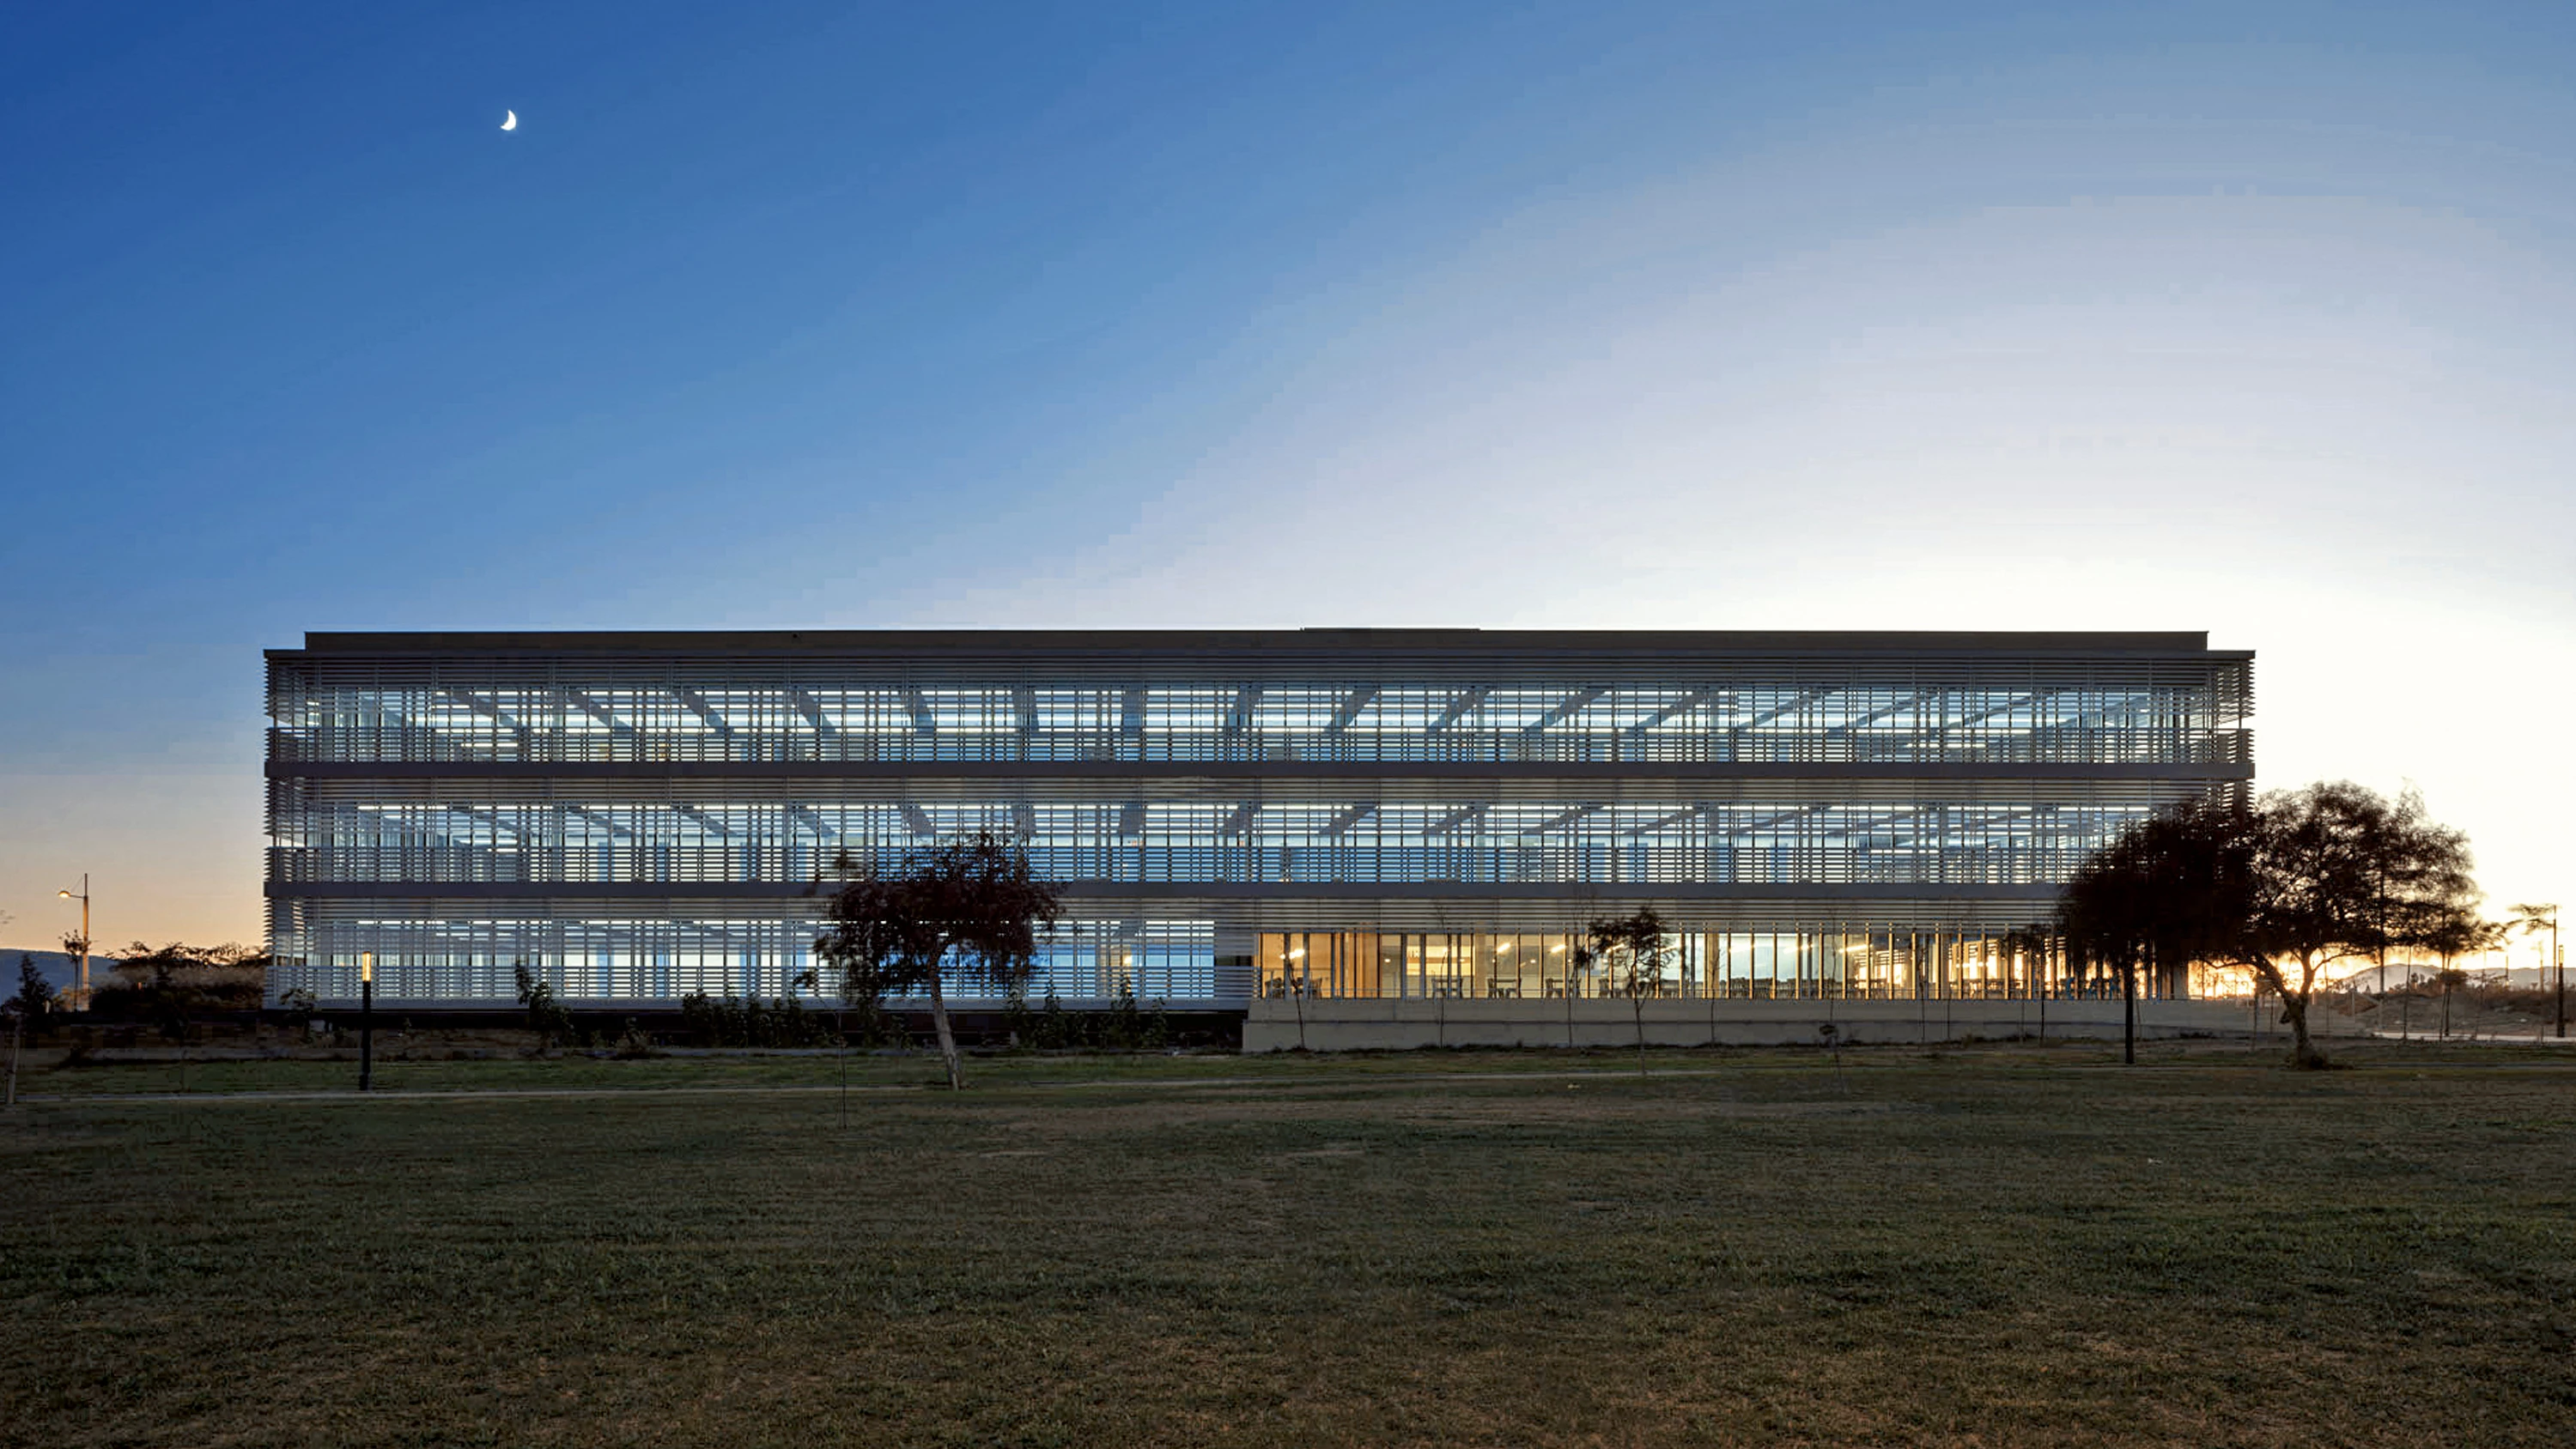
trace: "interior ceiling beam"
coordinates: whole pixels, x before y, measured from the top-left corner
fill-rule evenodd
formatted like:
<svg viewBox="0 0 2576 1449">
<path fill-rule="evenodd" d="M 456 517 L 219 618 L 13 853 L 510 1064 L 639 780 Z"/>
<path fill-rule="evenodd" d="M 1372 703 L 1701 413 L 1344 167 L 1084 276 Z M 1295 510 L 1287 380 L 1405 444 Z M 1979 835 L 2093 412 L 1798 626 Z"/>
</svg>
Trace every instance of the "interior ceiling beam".
<svg viewBox="0 0 2576 1449">
<path fill-rule="evenodd" d="M 504 728 L 523 734 L 531 728 L 504 710 L 493 700 L 488 700 L 464 689 L 449 687 L 440 691 L 443 696 L 493 720 Z"/>
<path fill-rule="evenodd" d="M 2035 692 L 2016 697 L 2003 704 L 1962 716 L 1956 721 L 1943 721 L 1939 727 L 1944 729 L 1962 727 L 2033 705 L 2049 696 L 2043 692 Z"/>
<path fill-rule="evenodd" d="M 1732 729 L 1739 730 L 1756 728 L 1774 721 L 1784 716 L 1804 709 L 1834 691 L 1830 688 L 1815 688 L 1799 692 L 1788 702 L 1757 714 Z"/>
<path fill-rule="evenodd" d="M 1875 814 L 1865 819 L 1847 819 L 1843 824 L 1822 832 L 1823 839 L 1844 838 L 1884 831 L 1891 834 L 1910 833 L 1919 837 L 1924 834 L 1917 819 L 1917 811 L 1909 807 L 1892 807 L 1882 814 Z"/>
<path fill-rule="evenodd" d="M 1713 686 L 1704 686 L 1689 692 L 1679 699 L 1656 711 L 1628 727 L 1626 732 L 1632 735 L 1641 734 L 1670 720 L 1685 714 L 1718 696 L 1720 692 Z"/>
<path fill-rule="evenodd" d="M 1378 808 L 1376 802 L 1363 802 L 1338 812 L 1320 828 L 1319 834 L 1338 837 L 1353 828 Z"/>
<path fill-rule="evenodd" d="M 1576 692 L 1533 723 L 1524 727 L 1524 734 L 1536 735 L 1571 717 L 1609 692 L 1606 687 L 1589 687 Z"/>
<path fill-rule="evenodd" d="M 1378 686 L 1371 684 L 1351 689 L 1339 703 L 1324 728 L 1325 734 L 1337 734 L 1347 729 L 1378 695 Z"/>
<path fill-rule="evenodd" d="M 1655 832 L 1670 826 L 1691 820 L 1706 813 L 1706 806 L 1690 806 L 1625 829 L 1619 833 L 1632 838 Z"/>
<path fill-rule="evenodd" d="M 802 687 L 788 686 L 786 692 L 788 698 L 800 716 L 824 738 L 835 737 L 840 731 L 825 715 L 818 701 Z"/>
<path fill-rule="evenodd" d="M 1245 685 L 1238 688 L 1225 718 L 1223 732 L 1228 735 L 1241 735 L 1250 731 L 1262 692 L 1260 685 Z"/>
<path fill-rule="evenodd" d="M 2034 736 L 2095 727 L 2108 723 L 2116 716 L 2135 714 L 2145 706 L 2137 693 L 2130 693 L 2113 700 L 2107 699 L 2099 708 L 2079 712 L 2076 716 L 2043 726 L 2035 721 L 2030 732 Z M 2076 691 L 2060 691 L 2061 695 Z"/>
<path fill-rule="evenodd" d="M 618 719 L 612 710 L 581 689 L 565 686 L 557 691 L 566 702 L 616 733 L 633 734 L 635 727 Z"/>
<path fill-rule="evenodd" d="M 614 839 L 633 839 L 635 834 L 633 830 L 620 824 L 610 815 L 584 806 L 567 804 L 561 807 L 567 816 L 588 821 L 604 830 Z"/>
<path fill-rule="evenodd" d="M 678 814 L 696 821 L 721 838 L 731 839 L 734 833 L 721 819 L 695 805 L 676 802 L 672 807 Z"/>
<path fill-rule="evenodd" d="M 1578 805 L 1547 818 L 1538 824 L 1523 830 L 1521 834 L 1543 834 L 1577 822 L 1603 809 L 1603 805 L 1599 803 Z"/>
<path fill-rule="evenodd" d="M 1913 708 L 1926 696 L 1924 691 L 1908 695 L 1892 704 L 1826 728 L 1823 733 L 1826 738 L 1837 737 Z"/>
<path fill-rule="evenodd" d="M 495 809 L 451 803 L 443 807 L 446 811 L 491 827 L 496 834 L 506 834 L 516 839 L 525 839 L 526 832 L 524 828 L 511 822 Z"/>
<path fill-rule="evenodd" d="M 1484 803 L 1473 803 L 1454 810 L 1424 827 L 1423 835 L 1448 833 L 1480 820 L 1490 807 Z"/>
<path fill-rule="evenodd" d="M 1476 685 L 1462 691 L 1449 701 L 1441 713 L 1428 727 L 1426 733 L 1436 733 L 1448 728 L 1481 705 L 1492 692 L 1493 685 Z"/>
<path fill-rule="evenodd" d="M 730 737 L 733 732 L 731 725 L 716 711 L 701 692 L 684 686 L 672 685 L 668 690 L 719 737 Z"/>
<path fill-rule="evenodd" d="M 1825 802 L 1796 808 L 1730 827 L 1713 829 L 1713 833 L 1733 837 L 1747 835 L 1793 821 L 1831 808 L 1840 802 Z M 1713 828 L 1718 820 L 1718 812 L 1711 810 Z"/>
</svg>

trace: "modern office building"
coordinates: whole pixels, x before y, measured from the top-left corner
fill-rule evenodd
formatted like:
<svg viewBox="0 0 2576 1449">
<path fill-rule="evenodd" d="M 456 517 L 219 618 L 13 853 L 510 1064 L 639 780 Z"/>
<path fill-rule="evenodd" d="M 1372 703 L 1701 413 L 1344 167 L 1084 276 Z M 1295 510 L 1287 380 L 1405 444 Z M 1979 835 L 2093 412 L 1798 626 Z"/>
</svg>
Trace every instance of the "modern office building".
<svg viewBox="0 0 2576 1449">
<path fill-rule="evenodd" d="M 1069 904 L 1032 995 L 1093 1004 L 1122 990 L 1197 1008 L 1240 1008 L 1258 997 L 1584 997 L 1612 989 L 1576 950 L 1585 922 L 1652 905 L 1674 932 L 1666 991 L 1681 998 L 2023 996 L 2069 990 L 2050 959 L 2005 939 L 2046 916 L 2060 882 L 2116 829 L 2167 802 L 2248 788 L 2251 653 L 2210 649 L 2203 633 L 1771 633 L 1322 629 L 1302 631 L 322 634 L 268 656 L 269 895 L 275 984 L 346 1000 L 370 956 L 382 1001 L 422 1005 L 507 1003 L 522 963 L 575 1003 L 667 1004 L 688 993 L 781 995 L 806 971 L 831 866 L 979 827 L 1017 832 Z"/>
</svg>

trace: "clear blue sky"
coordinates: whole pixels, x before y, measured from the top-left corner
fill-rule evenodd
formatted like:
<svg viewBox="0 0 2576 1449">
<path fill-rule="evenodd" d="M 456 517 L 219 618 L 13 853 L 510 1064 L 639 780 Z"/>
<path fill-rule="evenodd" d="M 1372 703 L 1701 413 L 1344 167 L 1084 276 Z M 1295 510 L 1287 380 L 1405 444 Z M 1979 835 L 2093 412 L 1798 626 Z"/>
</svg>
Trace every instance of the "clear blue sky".
<svg viewBox="0 0 2576 1449">
<path fill-rule="evenodd" d="M 2565 735 L 2576 407 L 2576 6 L 2268 4 L 2196 5 L 545 6 L 74 5 L 15 14 L 0 60 L 0 494 L 0 679 L 0 942 L 43 944 L 64 926 L 54 889 L 97 872 L 103 938 L 257 935 L 259 652 L 317 628 L 1444 624 L 2200 628 L 2259 651 L 2266 783 L 2339 775 L 2424 786 L 2435 812 L 2472 830 L 2499 898 L 2576 895 Z"/>
</svg>

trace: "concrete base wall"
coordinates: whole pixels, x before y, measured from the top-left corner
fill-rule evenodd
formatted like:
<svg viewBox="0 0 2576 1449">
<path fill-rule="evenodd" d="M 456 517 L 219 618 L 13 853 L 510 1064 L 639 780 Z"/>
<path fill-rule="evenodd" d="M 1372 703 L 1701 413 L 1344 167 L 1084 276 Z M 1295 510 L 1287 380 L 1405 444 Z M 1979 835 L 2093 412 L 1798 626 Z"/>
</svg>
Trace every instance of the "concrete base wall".
<svg viewBox="0 0 2576 1449">
<path fill-rule="evenodd" d="M 1664 1046 L 1821 1044 L 1828 1039 L 1854 1044 L 1907 1044 L 2024 1037 L 2118 1039 L 2122 1032 L 2122 1003 L 2117 1000 L 1820 1001 L 1740 999 L 1627 1001 L 1623 1000 L 1263 999 L 1251 1003 L 1242 1039 L 1246 1053 L 1291 1050 L 1302 1044 L 1314 1051 L 1401 1049 L 1435 1046 L 1609 1047 L 1635 1045 L 1640 1005 L 1647 1043 Z M 2241 1003 L 2152 1000 L 2137 1003 L 2140 1037 L 2243 1035 L 2251 1028 L 2251 1012 Z"/>
</svg>

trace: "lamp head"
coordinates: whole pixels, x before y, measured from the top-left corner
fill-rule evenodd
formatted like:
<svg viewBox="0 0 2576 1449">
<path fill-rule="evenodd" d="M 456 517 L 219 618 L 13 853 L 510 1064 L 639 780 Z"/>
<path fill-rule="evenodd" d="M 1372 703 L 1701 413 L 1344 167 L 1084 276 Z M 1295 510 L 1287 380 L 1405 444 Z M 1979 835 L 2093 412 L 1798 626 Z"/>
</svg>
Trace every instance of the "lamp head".
<svg viewBox="0 0 2576 1449">
<path fill-rule="evenodd" d="M 58 891 L 58 897 L 65 898 L 72 898 L 74 893 L 64 890 Z"/>
<path fill-rule="evenodd" d="M 363 983 L 371 983 L 373 972 L 373 956 L 371 952 L 361 952 L 360 962 L 361 978 Z"/>
</svg>

